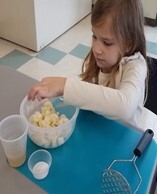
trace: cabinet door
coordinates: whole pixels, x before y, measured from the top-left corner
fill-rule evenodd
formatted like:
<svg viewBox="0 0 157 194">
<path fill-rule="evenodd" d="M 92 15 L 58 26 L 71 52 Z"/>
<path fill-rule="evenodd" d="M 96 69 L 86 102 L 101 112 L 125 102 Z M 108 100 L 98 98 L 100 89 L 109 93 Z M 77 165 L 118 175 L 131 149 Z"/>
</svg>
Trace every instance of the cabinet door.
<svg viewBox="0 0 157 194">
<path fill-rule="evenodd" d="M 157 11 L 157 0 L 142 0 L 143 4 L 144 12 L 144 16 L 148 18 L 155 19 L 156 19 Z"/>
</svg>

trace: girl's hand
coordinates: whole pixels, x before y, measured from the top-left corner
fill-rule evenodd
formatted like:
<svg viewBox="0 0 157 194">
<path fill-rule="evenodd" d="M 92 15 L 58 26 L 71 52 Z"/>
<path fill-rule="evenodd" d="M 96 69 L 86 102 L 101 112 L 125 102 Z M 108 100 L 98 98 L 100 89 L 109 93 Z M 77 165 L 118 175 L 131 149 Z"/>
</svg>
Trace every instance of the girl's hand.
<svg viewBox="0 0 157 194">
<path fill-rule="evenodd" d="M 37 98 L 39 100 L 41 100 L 45 98 L 55 97 L 62 96 L 64 92 L 64 88 L 66 80 L 66 78 L 60 77 L 46 77 L 41 80 L 41 81 L 34 85 L 32 87 L 28 93 L 28 100 L 35 100 Z"/>
</svg>

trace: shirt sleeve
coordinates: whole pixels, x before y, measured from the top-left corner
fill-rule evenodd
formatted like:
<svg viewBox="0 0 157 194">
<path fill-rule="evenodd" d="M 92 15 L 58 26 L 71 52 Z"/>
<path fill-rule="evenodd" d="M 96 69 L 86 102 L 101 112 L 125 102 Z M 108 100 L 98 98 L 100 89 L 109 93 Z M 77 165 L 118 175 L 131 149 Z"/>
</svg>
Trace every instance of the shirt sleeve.
<svg viewBox="0 0 157 194">
<path fill-rule="evenodd" d="M 146 64 L 144 64 L 139 60 L 131 61 L 124 65 L 121 81 L 118 89 L 114 89 L 103 86 L 90 83 L 70 78 L 67 78 L 66 82 L 63 96 L 65 103 L 80 107 L 82 109 L 90 110 L 102 115 L 110 119 L 119 120 L 125 120 L 130 118 L 139 105 L 143 96 L 144 91 L 145 87 L 145 80 L 147 72 Z"/>
</svg>

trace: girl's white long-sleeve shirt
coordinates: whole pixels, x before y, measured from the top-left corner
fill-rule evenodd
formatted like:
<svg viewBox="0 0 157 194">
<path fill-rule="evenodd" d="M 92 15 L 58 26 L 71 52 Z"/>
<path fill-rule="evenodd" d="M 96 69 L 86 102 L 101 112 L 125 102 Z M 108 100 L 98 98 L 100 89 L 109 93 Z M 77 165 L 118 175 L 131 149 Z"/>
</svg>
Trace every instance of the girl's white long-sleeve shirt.
<svg viewBox="0 0 157 194">
<path fill-rule="evenodd" d="M 144 107 L 145 83 L 146 78 L 147 74 L 147 69 L 146 62 L 142 55 L 139 52 L 134 55 L 129 57 L 124 57 L 119 64 L 119 69 L 116 75 L 115 80 L 115 89 L 110 88 L 105 86 L 109 80 L 109 74 L 103 73 L 100 70 L 99 77 L 99 81 L 98 85 L 82 81 L 72 78 L 67 78 L 64 90 L 63 98 L 65 103 L 80 107 L 81 109 L 90 110 L 102 115 L 110 119 L 118 121 L 132 128 L 140 130 L 152 129 L 156 135 L 154 137 L 157 142 L 157 116 L 151 111 Z"/>
</svg>

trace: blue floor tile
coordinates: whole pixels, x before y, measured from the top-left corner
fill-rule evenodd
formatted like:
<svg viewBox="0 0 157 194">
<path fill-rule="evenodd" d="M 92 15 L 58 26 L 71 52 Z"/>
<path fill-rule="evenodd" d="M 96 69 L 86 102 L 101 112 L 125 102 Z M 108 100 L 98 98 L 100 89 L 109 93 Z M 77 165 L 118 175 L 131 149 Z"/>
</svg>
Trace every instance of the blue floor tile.
<svg viewBox="0 0 157 194">
<path fill-rule="evenodd" d="M 85 58 L 90 50 L 91 49 L 87 46 L 80 44 L 79 44 L 69 53 L 72 55 L 82 59 L 86 59 Z"/>
<path fill-rule="evenodd" d="M 49 63 L 54 65 L 60 61 L 67 53 L 61 51 L 50 47 L 47 47 L 47 48 L 41 51 L 40 52 L 36 57 L 37 58 L 38 58 Z"/>
<path fill-rule="evenodd" d="M 157 43 L 148 41 L 146 42 L 147 48 L 147 52 L 153 54 L 157 55 Z"/>
<path fill-rule="evenodd" d="M 31 59 L 33 58 L 29 55 L 17 50 L 15 50 L 6 55 L 1 58 L 0 59 L 0 64 L 5 65 L 7 65 L 14 69 L 17 69 Z"/>
</svg>

